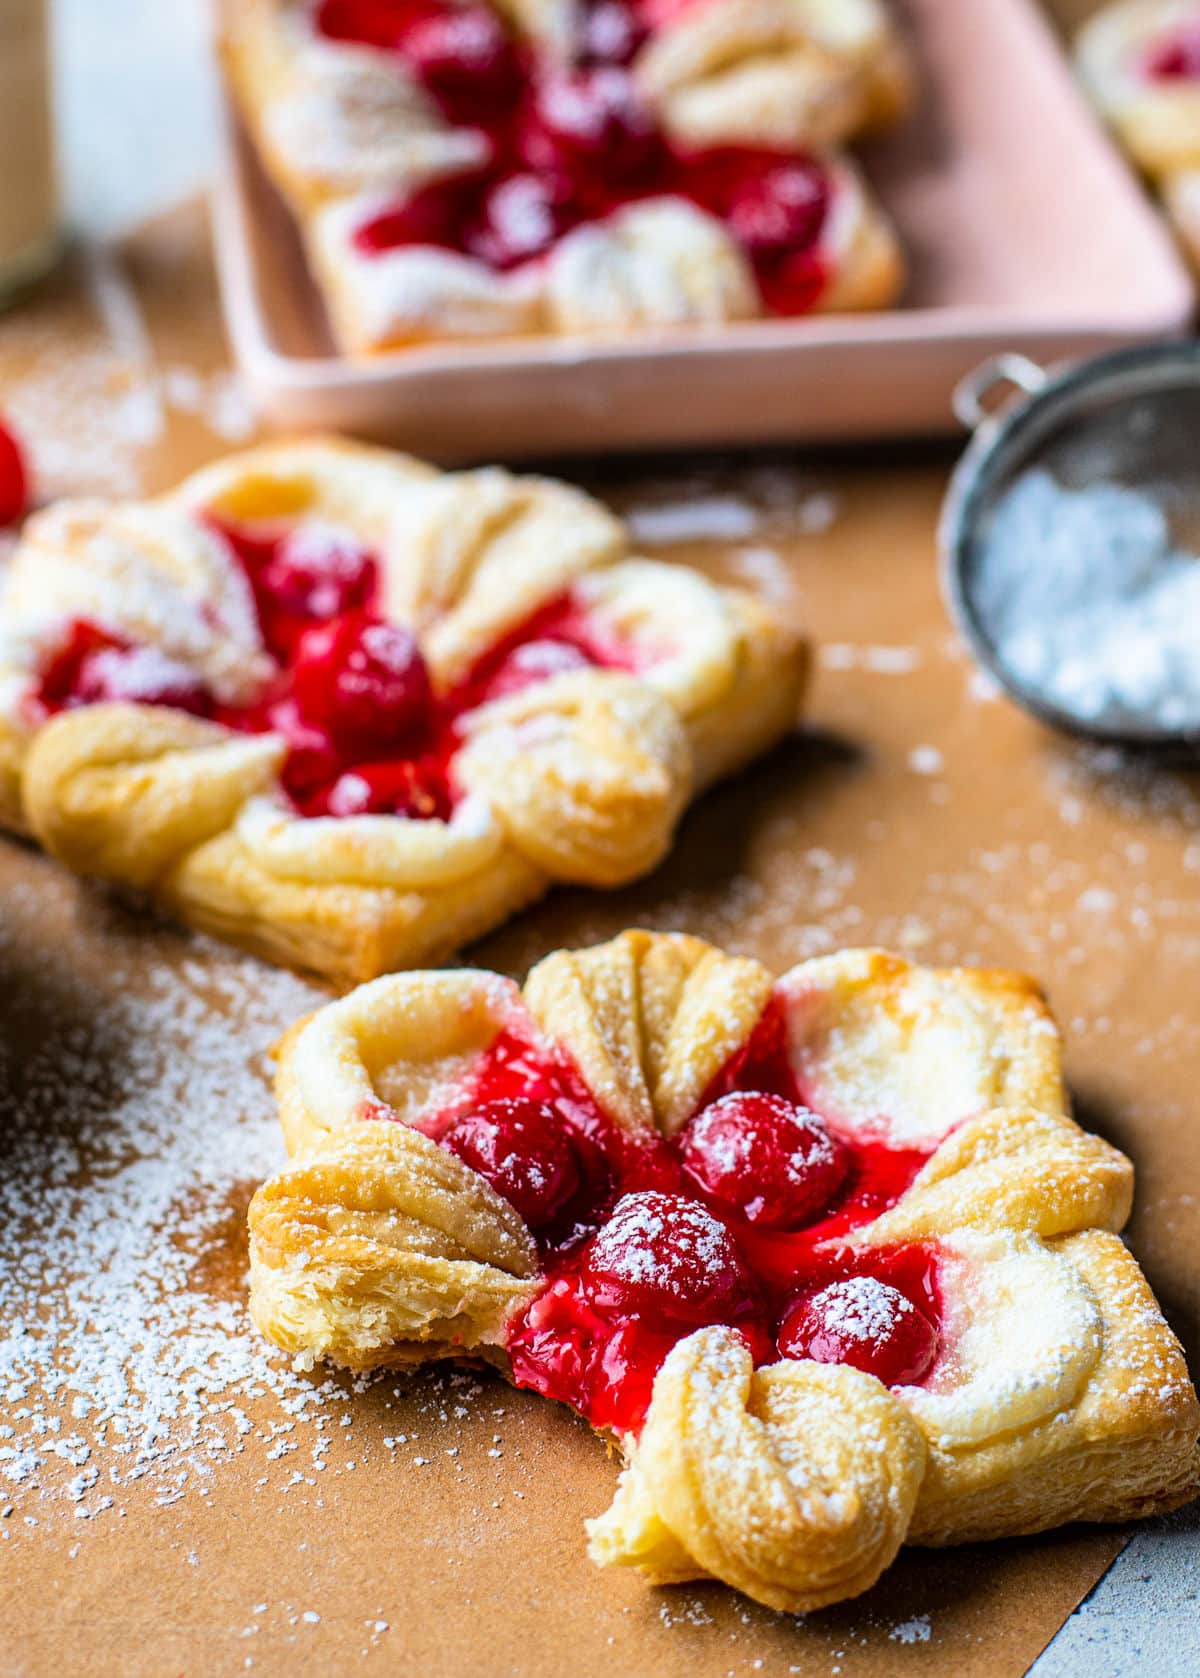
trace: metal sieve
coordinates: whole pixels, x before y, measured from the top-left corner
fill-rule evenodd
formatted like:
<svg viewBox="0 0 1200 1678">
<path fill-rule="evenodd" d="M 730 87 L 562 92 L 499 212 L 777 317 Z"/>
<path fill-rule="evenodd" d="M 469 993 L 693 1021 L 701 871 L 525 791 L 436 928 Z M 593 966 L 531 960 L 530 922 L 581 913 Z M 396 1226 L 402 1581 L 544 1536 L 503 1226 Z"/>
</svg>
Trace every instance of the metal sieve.
<svg viewBox="0 0 1200 1678">
<path fill-rule="evenodd" d="M 1014 699 L 1037 718 L 1061 730 L 1114 744 L 1200 755 L 1200 728 L 1101 722 L 1067 710 L 1019 676 L 1000 660 L 994 630 L 981 603 L 978 581 L 996 508 L 1011 486 L 1031 467 L 1045 468 L 1064 489 L 1081 489 L 1101 481 L 1125 486 L 1151 497 L 1166 514 L 1174 544 L 1200 554 L 1200 342 L 1173 341 L 1126 349 L 1063 367 L 1044 368 L 1023 356 L 1010 353 L 989 359 L 962 381 L 954 394 L 954 413 L 975 434 L 950 479 L 939 528 L 942 586 L 950 611 L 979 661 Z"/>
</svg>

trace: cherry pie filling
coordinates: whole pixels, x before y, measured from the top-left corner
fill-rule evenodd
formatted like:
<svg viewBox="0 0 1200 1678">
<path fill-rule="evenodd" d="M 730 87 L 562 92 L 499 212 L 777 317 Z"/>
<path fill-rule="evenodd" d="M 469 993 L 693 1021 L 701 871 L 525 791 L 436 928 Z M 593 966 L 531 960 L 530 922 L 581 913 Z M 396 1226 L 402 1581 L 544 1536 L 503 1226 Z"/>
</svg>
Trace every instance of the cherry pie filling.
<svg viewBox="0 0 1200 1678">
<path fill-rule="evenodd" d="M 486 133 L 490 157 L 484 167 L 427 184 L 374 214 L 357 229 L 353 242 L 363 254 L 375 255 L 407 246 L 431 246 L 467 255 L 502 273 L 542 257 L 569 231 L 639 201 L 666 195 L 682 198 L 723 221 L 751 260 L 765 306 L 774 314 L 800 314 L 813 306 L 827 279 L 819 245 L 829 212 L 831 182 L 824 166 L 804 153 L 735 144 L 694 150 L 669 143 L 635 88 L 627 67 L 646 37 L 690 0 L 596 0 L 581 10 L 578 49 L 570 66 L 550 65 L 507 35 L 499 18 L 485 6 L 452 6 L 444 0 L 325 0 L 315 13 L 316 28 L 328 37 L 398 53 L 450 120 Z"/>
<path fill-rule="evenodd" d="M 536 1298 L 509 1324 L 506 1344 L 515 1383 L 565 1402 L 599 1428 L 637 1433 L 645 1418 L 656 1373 L 673 1344 L 700 1326 L 725 1323 L 740 1331 L 758 1366 L 786 1357 L 851 1364 L 894 1386 L 926 1379 L 940 1354 L 942 1316 L 937 1249 L 924 1243 L 854 1250 L 842 1238 L 897 1201 L 932 1151 L 855 1136 L 809 1108 L 786 1054 L 782 1008 L 770 1002 L 747 1048 L 724 1069 L 678 1136 L 630 1135 L 604 1116 L 572 1067 L 552 1058 L 519 1025 L 502 1031 L 460 1091 L 419 1127 L 485 1177 L 519 1211 L 538 1244 L 542 1283 Z M 391 1110 L 377 1103 L 363 1117 L 386 1120 Z"/>
<path fill-rule="evenodd" d="M 381 617 L 377 560 L 350 536 L 314 522 L 254 528 L 208 520 L 228 544 L 252 589 L 263 642 L 275 665 L 274 675 L 251 704 L 224 705 L 185 663 L 85 618 L 73 620 L 43 665 L 30 707 L 35 723 L 60 711 L 107 700 L 138 702 L 180 709 L 245 733 L 280 733 L 289 747 L 280 778 L 296 812 L 304 816 L 401 815 L 414 819 L 448 819 L 462 794 L 454 769 L 468 713 L 557 675 L 584 669 L 634 670 L 653 660 L 653 649 L 629 646 L 567 593 L 549 603 L 491 648 L 449 693 L 436 694 L 413 634 Z"/>
<path fill-rule="evenodd" d="M 1196 17 L 1153 43 L 1143 58 L 1143 71 L 1149 80 L 1169 82 L 1200 80 L 1200 13 Z"/>
</svg>

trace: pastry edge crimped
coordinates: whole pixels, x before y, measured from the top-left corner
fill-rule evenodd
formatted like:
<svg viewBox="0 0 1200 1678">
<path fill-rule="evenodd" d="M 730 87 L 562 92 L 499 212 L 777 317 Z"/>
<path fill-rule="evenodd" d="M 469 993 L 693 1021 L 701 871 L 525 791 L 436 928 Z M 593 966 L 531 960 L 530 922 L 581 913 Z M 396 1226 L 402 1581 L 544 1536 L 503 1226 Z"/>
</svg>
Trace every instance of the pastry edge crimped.
<svg viewBox="0 0 1200 1678">
<path fill-rule="evenodd" d="M 687 702 L 658 692 L 651 669 L 644 680 L 601 670 L 547 680 L 533 703 L 558 704 L 560 735 L 592 718 L 597 770 L 583 779 L 610 788 L 611 798 L 577 856 L 570 853 L 574 816 L 529 826 L 531 851 L 501 812 L 500 850 L 465 877 L 430 886 L 310 881 L 276 872 L 251 847 L 229 798 L 207 782 L 193 793 L 197 812 L 210 811 L 190 835 L 181 805 L 189 768 L 166 749 L 171 736 L 199 774 L 208 745 L 261 766 L 244 770 L 247 796 L 270 790 L 265 764 L 280 752 L 271 735 L 243 736 L 166 708 L 126 703 L 109 709 L 130 749 L 123 780 L 98 707 L 87 706 L 26 730 L 17 716 L 0 716 L 0 824 L 32 834 L 77 870 L 147 889 L 185 922 L 263 956 L 345 985 L 395 967 L 441 960 L 541 896 L 556 877 L 607 886 L 626 882 L 662 860 L 684 805 L 715 778 L 735 770 L 794 726 L 808 665 L 805 643 L 739 590 L 723 590 L 693 574 L 716 610 L 733 655 L 724 693 L 690 721 Z M 580 492 L 543 480 L 492 472 L 443 475 L 387 451 L 337 439 L 259 446 L 206 467 L 152 504 L 196 514 L 210 504 L 243 517 L 257 506 L 286 513 L 291 497 L 308 493 L 341 513 L 351 480 L 370 539 L 386 548 L 389 511 L 395 500 L 416 497 L 430 520 L 426 542 L 460 539 L 469 546 L 437 625 L 437 659 L 449 669 L 485 636 L 486 615 L 470 603 L 473 571 L 486 567 L 490 542 L 500 545 L 515 596 L 534 612 L 556 580 L 619 569 L 628 547 L 620 522 Z M 530 707 L 520 700 L 502 700 L 474 713 L 472 741 Z M 500 516 L 459 532 L 446 497 L 477 498 Z M 143 811 L 158 810 L 158 828 L 139 832 L 129 801 L 141 787 Z M 646 577 L 670 567 L 639 561 L 640 611 L 646 611 Z M 551 797 L 553 760 L 529 784 Z M 33 577 L 19 550 L 15 565 L 27 594 Z M 442 549 L 428 559 L 436 597 Z M 461 617 L 458 652 L 446 611 Z M 9 808 L 18 777 L 25 785 L 20 808 Z M 489 751 L 476 753 L 480 776 L 490 773 Z M 17 689 L 29 672 L 0 669 Z M 405 562 L 394 548 L 381 555 L 393 568 Z M 545 546 L 558 531 L 561 563 Z M 71 563 L 92 565 L 90 548 Z M 577 774 L 572 798 L 588 791 Z"/>
<path fill-rule="evenodd" d="M 1091 1299 L 1094 1345 L 1077 1350 L 1079 1394 L 1066 1408 L 970 1445 L 947 1446 L 903 1395 L 854 1370 L 790 1359 L 754 1372 L 748 1392 L 761 1395 L 782 1372 L 791 1382 L 816 1369 L 824 1382 L 866 1385 L 896 1422 L 889 1527 L 866 1542 L 853 1523 L 834 1542 L 829 1576 L 777 1577 L 789 1558 L 780 1555 L 757 1581 L 732 1554 L 744 1540 L 735 1511 L 700 1508 L 695 1487 L 664 1514 L 650 1487 L 673 1469 L 670 1459 L 651 1472 L 642 1442 L 659 1438 L 654 1399 L 642 1441 L 623 1440 L 626 1463 L 612 1509 L 589 1524 L 593 1560 L 642 1570 L 653 1583 L 718 1575 L 768 1605 L 799 1613 L 868 1589 L 903 1542 L 934 1545 L 1043 1530 L 1066 1520 L 1120 1520 L 1177 1506 L 1200 1488 L 1200 1411 L 1178 1346 L 1135 1262 L 1115 1233 L 1127 1215 L 1132 1171 L 1126 1158 L 1067 1118 L 1060 1071 L 1047 1065 L 1044 1041 L 1016 1077 L 1016 1088 L 1040 1087 L 1051 1110 L 1002 1109 L 965 1120 L 941 1144 L 970 1181 L 971 1168 L 999 1159 L 1020 1180 L 1023 1142 L 1042 1160 L 1057 1146 L 1065 1166 L 1061 1194 L 1040 1206 L 1010 1192 L 972 1207 L 974 1228 L 937 1223 L 936 1236 L 969 1261 L 998 1240 L 1046 1265 L 1066 1264 L 1081 1305 Z M 653 1069 L 667 1066 L 671 1024 L 680 1012 L 689 977 L 735 959 L 687 935 L 634 931 L 587 952 L 557 952 L 533 969 L 524 992 L 529 1012 L 574 1059 L 597 1096 L 624 1124 L 662 1123 Z M 929 972 L 881 951 L 852 951 L 802 964 L 776 985 L 802 997 L 823 982 L 830 997 L 874 984 L 882 1007 L 894 1010 L 906 980 L 923 990 Z M 1020 975 L 948 969 L 931 978 L 963 986 L 976 1006 L 991 1002 L 996 1039 L 1033 1020 L 1045 1039 L 1050 1018 L 1038 987 Z M 288 1034 L 281 1046 L 277 1090 L 289 1146 L 313 1136 L 296 1058 L 307 1021 Z M 345 1347 L 333 1357 L 360 1369 L 456 1355 L 441 1333 L 426 1342 Z M 570 1018 L 646 1004 L 652 1017 L 630 1038 L 617 1019 L 606 1029 Z M 508 1372 L 502 1330 L 456 1350 Z M 667 1361 L 694 1358 L 705 1339 L 729 1330 L 702 1330 L 683 1338 Z M 725 1535 L 699 1541 L 707 1566 L 687 1547 L 687 1534 L 730 1520 Z M 261 1289 L 262 1252 L 252 1235 L 252 1276 L 259 1299 L 280 1297 Z M 337 1129 L 322 1131 L 318 1148 L 337 1155 Z M 625 1068 L 613 1081 L 602 1074 L 604 1053 Z M 272 1338 L 271 1312 L 259 1309 L 257 1321 Z M 765 970 L 746 960 L 746 983 Z M 344 1115 L 343 1125 L 376 1124 Z M 907 1195 L 918 1198 L 920 1174 Z M 921 1449 L 903 1444 L 915 1433 Z M 890 1212 L 878 1220 L 882 1238 Z"/>
</svg>

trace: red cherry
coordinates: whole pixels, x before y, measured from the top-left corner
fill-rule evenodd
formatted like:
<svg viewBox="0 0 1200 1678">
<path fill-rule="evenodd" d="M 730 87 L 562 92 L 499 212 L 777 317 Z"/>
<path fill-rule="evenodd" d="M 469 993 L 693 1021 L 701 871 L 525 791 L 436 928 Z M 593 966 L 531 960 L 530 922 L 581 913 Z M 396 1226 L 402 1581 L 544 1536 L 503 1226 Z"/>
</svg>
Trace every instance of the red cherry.
<svg viewBox="0 0 1200 1678">
<path fill-rule="evenodd" d="M 458 1121 L 442 1136 L 442 1143 L 489 1182 L 514 1207 L 530 1228 L 536 1231 L 548 1225 L 579 1189 L 581 1178 L 579 1157 L 557 1111 L 547 1103 L 534 1100 L 498 1100 L 486 1103 Z"/>
<path fill-rule="evenodd" d="M 291 532 L 279 543 L 258 578 L 259 588 L 278 608 L 297 617 L 324 620 L 368 605 L 376 583 L 376 562 L 348 535 L 320 525 L 306 525 Z"/>
<path fill-rule="evenodd" d="M 483 203 L 481 226 L 468 237 L 470 252 L 500 271 L 542 255 L 578 220 L 569 185 L 561 174 L 552 170 L 539 174 L 523 172 L 508 176 L 491 189 Z"/>
<path fill-rule="evenodd" d="M 845 1150 L 817 1115 L 774 1094 L 735 1092 L 713 1103 L 692 1119 L 680 1140 L 685 1166 L 712 1195 L 739 1211 L 749 1222 L 777 1228 L 799 1228 L 827 1211 L 849 1168 Z"/>
<path fill-rule="evenodd" d="M 748 178 L 731 195 L 727 211 L 728 224 L 735 237 L 752 256 L 761 257 L 811 248 L 818 238 L 828 209 L 828 187 L 824 171 L 815 165 L 783 160 Z"/>
<path fill-rule="evenodd" d="M 298 641 L 293 675 L 293 692 L 303 719 L 327 730 L 338 747 L 350 758 L 378 756 L 412 742 L 428 725 L 433 704 L 427 669 L 412 634 L 402 627 L 381 622 L 364 613 L 348 613 L 307 630 Z"/>
<path fill-rule="evenodd" d="M 360 225 L 353 234 L 353 244 L 368 256 L 402 246 L 415 245 L 454 249 L 459 247 L 464 216 L 472 195 L 473 178 L 461 177 L 455 179 L 436 181 L 392 203 L 389 207 Z"/>
<path fill-rule="evenodd" d="M 418 20 L 440 10 L 435 0 L 320 0 L 314 19 L 316 29 L 329 38 L 377 47 L 383 50 L 399 50 L 408 32 Z"/>
<path fill-rule="evenodd" d="M 587 8 L 582 21 L 582 37 L 579 55 L 580 62 L 586 65 L 604 64 L 626 66 L 632 61 L 650 33 L 646 23 L 622 0 L 600 0 Z"/>
<path fill-rule="evenodd" d="M 362 814 L 394 814 L 416 819 L 449 819 L 451 804 L 440 765 L 422 760 L 399 759 L 357 765 L 341 774 L 326 793 L 321 794 L 305 812 L 310 815 L 323 814 L 340 817 Z"/>
<path fill-rule="evenodd" d="M 1200 79 L 1200 23 L 1189 23 L 1151 48 L 1144 61 L 1146 75 L 1155 80 L 1187 80 Z"/>
<path fill-rule="evenodd" d="M 793 1304 L 784 1317 L 778 1337 L 778 1349 L 784 1357 L 847 1364 L 871 1374 L 888 1386 L 915 1384 L 927 1374 L 937 1355 L 939 1339 L 935 1325 L 899 1290 L 866 1274 L 834 1282 Z"/>
<path fill-rule="evenodd" d="M 568 642 L 547 639 L 524 643 L 513 650 L 486 683 L 481 702 L 495 700 L 521 692 L 530 686 L 558 675 L 591 668 L 593 663 L 582 650 Z"/>
<path fill-rule="evenodd" d="M 28 476 L 22 448 L 12 430 L 4 424 L 0 424 L 0 526 L 15 524 L 25 514 L 28 498 Z"/>
<path fill-rule="evenodd" d="M 651 1190 L 622 1195 L 608 1223 L 594 1237 L 582 1259 L 582 1274 L 594 1303 L 600 1308 L 688 1323 L 723 1321 L 746 1313 L 752 1306 L 751 1285 L 743 1260 L 726 1227 L 700 1203 L 680 1195 Z"/>
<path fill-rule="evenodd" d="M 798 250 L 787 255 L 780 261 L 760 261 L 756 263 L 756 274 L 763 301 L 769 312 L 778 315 L 801 315 L 812 309 L 826 286 L 829 277 L 826 265 L 815 250 Z"/>
<path fill-rule="evenodd" d="M 212 698 L 200 679 L 188 666 L 151 646 L 124 646 L 114 645 L 86 653 L 79 665 L 74 687 L 73 702 L 85 704 L 107 701 L 124 701 L 169 707 L 204 716 L 212 711 Z"/>
<path fill-rule="evenodd" d="M 653 117 L 641 100 L 629 75 L 616 67 L 603 67 L 550 77 L 537 89 L 532 122 L 523 142 L 528 162 L 534 169 L 560 167 L 573 175 L 592 171 L 607 179 L 648 174 L 661 159 L 661 147 Z"/>
<path fill-rule="evenodd" d="M 288 755 L 281 773 L 281 780 L 289 795 L 301 805 L 336 778 L 343 766 L 343 760 L 326 731 L 304 720 L 292 698 L 285 698 L 248 712 L 220 713 L 218 719 L 234 727 L 246 727 L 252 732 L 273 731 L 283 736 L 288 745 Z"/>
<path fill-rule="evenodd" d="M 485 6 L 470 5 L 437 11 L 415 22 L 404 34 L 400 49 L 424 85 L 451 119 L 470 123 L 503 110 L 513 103 L 519 90 L 519 70 L 512 44 L 499 18 Z"/>
</svg>

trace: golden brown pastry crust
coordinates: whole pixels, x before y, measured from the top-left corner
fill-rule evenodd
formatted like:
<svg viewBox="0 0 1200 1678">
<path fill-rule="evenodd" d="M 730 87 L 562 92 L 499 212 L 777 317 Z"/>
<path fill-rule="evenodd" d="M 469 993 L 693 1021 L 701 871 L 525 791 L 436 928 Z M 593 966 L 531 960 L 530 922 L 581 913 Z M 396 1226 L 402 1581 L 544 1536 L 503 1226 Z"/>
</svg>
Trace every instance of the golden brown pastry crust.
<svg viewBox="0 0 1200 1678">
<path fill-rule="evenodd" d="M 264 163 L 295 214 L 338 341 L 349 354 L 366 356 L 409 344 L 449 338 L 503 338 L 551 333 L 622 334 L 639 327 L 716 323 L 757 317 L 765 311 L 749 261 L 722 222 L 679 196 L 642 201 L 572 230 L 545 258 L 503 273 L 456 251 L 421 245 L 366 255 L 356 244 L 355 231 L 403 193 L 485 163 L 488 143 L 479 131 L 447 124 L 398 55 L 326 39 L 312 26 L 310 0 L 251 0 L 226 7 L 220 47 L 229 86 Z M 820 152 L 899 117 L 911 101 L 912 79 L 907 52 L 881 0 L 705 0 L 657 28 L 630 70 L 635 83 L 667 133 L 684 146 L 746 143 Z M 893 229 L 848 160 L 830 156 L 830 223 L 813 255 L 827 279 L 815 308 L 842 311 L 885 307 L 901 290 L 905 268 Z M 569 59 L 582 22 L 569 0 L 515 0 L 500 7 L 514 27 L 554 58 Z"/>
<path fill-rule="evenodd" d="M 1058 1034 L 1037 986 L 1018 974 L 923 969 L 881 951 L 851 951 L 799 965 L 775 984 L 762 966 L 682 935 L 632 931 L 593 949 L 557 952 L 534 968 L 524 988 L 482 972 L 410 974 L 375 981 L 299 1023 L 280 1044 L 277 1092 L 291 1163 L 251 1205 L 251 1308 L 264 1334 L 289 1351 L 358 1368 L 474 1354 L 506 1371 L 505 1322 L 538 1292 L 532 1248 L 478 1185 L 457 1199 L 458 1160 L 437 1179 L 436 1213 L 424 1218 L 422 1197 L 433 1196 L 425 1137 L 410 1141 L 408 1123 L 440 1108 L 501 1031 L 525 1033 L 573 1066 L 609 1120 L 629 1131 L 677 1131 L 757 1024 L 769 997 L 783 1010 L 789 1061 L 804 1097 L 850 1132 L 934 1149 L 898 1203 L 850 1237 L 858 1245 L 937 1241 L 948 1350 L 924 1386 L 891 1388 L 851 1367 L 787 1359 L 755 1370 L 740 1333 L 703 1327 L 679 1340 L 660 1369 L 643 1432 L 622 1440 L 626 1462 L 611 1509 L 588 1526 L 596 1562 L 636 1568 L 655 1583 L 716 1576 L 772 1607 L 802 1613 L 869 1588 L 903 1543 L 939 1544 L 1036 1531 L 1069 1520 L 1119 1520 L 1178 1505 L 1200 1486 L 1200 1411 L 1179 1346 L 1117 1231 L 1129 1213 L 1133 1167 L 1114 1147 L 1080 1130 L 1067 1115 Z"/>
<path fill-rule="evenodd" d="M 900 119 L 914 100 L 914 78 L 907 50 L 882 0 L 707 0 L 706 4 L 683 8 L 653 35 L 634 60 L 633 75 L 675 140 L 690 145 L 742 143 L 824 151 Z"/>
<path fill-rule="evenodd" d="M 204 469 L 160 500 L 132 508 L 68 505 L 34 518 L 10 569 L 0 644 L 0 823 L 33 836 L 76 871 L 147 890 L 185 921 L 266 956 L 340 980 L 358 980 L 404 965 L 440 959 L 542 894 L 554 880 L 613 886 L 655 866 L 668 848 L 679 813 L 696 792 L 781 737 L 795 723 L 808 660 L 804 645 L 753 599 L 678 568 L 629 557 L 622 525 L 591 499 L 561 484 L 490 470 L 442 475 L 389 452 L 330 440 L 262 446 Z M 301 818 L 292 813 L 277 783 L 285 746 L 277 734 L 244 735 L 175 710 L 136 703 L 93 704 L 40 721 L 28 707 L 41 664 L 67 621 L 82 615 L 172 654 L 198 673 L 224 701 L 246 700 L 269 667 L 241 573 L 202 522 L 206 511 L 246 523 L 309 515 L 348 531 L 380 559 L 383 614 L 417 633 L 436 688 L 452 688 L 490 647 L 569 589 L 596 624 L 647 650 L 643 675 L 596 668 L 560 674 L 467 714 L 455 768 L 465 795 L 447 821 L 381 816 Z"/>
</svg>

